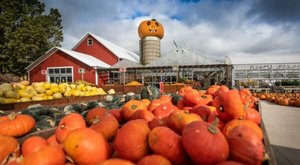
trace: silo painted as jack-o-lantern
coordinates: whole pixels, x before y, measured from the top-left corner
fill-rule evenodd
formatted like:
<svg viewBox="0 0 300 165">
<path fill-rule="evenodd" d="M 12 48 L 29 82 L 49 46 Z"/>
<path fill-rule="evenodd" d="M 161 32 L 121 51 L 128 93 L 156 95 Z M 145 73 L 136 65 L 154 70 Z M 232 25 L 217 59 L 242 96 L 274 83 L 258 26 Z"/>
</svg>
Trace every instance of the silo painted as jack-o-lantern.
<svg viewBox="0 0 300 165">
<path fill-rule="evenodd" d="M 150 20 L 146 20 L 141 22 L 138 28 L 138 32 L 140 39 L 140 52 L 141 58 L 140 56 L 141 63 L 145 65 L 150 63 L 150 62 L 158 59 L 159 57 L 160 59 L 160 40 L 163 38 L 164 34 L 164 29 L 162 25 L 154 19 Z"/>
</svg>

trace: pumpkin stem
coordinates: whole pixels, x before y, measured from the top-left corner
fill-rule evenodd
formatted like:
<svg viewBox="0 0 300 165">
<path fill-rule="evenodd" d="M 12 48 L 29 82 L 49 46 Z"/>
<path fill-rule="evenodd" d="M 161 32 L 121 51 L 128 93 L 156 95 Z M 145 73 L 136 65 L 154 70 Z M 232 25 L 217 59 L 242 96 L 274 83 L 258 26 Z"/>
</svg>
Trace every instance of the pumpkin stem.
<svg viewBox="0 0 300 165">
<path fill-rule="evenodd" d="M 150 86 L 147 86 L 147 90 L 150 97 L 152 98 L 152 94 L 153 95 L 150 89 Z"/>
<path fill-rule="evenodd" d="M 218 132 L 217 125 L 219 121 L 220 120 L 216 117 L 213 122 L 209 125 L 208 130 L 209 132 L 213 134 L 217 134 Z"/>
<path fill-rule="evenodd" d="M 14 112 L 13 112 L 9 114 L 8 117 L 9 120 L 14 120 L 16 118 L 17 114 Z"/>
</svg>

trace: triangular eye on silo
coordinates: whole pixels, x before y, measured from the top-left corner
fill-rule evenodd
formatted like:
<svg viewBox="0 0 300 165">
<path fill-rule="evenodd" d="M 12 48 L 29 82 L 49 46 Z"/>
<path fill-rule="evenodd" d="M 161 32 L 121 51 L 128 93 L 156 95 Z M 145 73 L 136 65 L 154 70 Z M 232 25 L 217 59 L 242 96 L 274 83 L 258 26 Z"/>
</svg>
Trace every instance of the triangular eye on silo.
<svg viewBox="0 0 300 165">
<path fill-rule="evenodd" d="M 150 26 L 151 24 L 150 20 L 149 22 L 148 20 L 147 25 Z"/>
</svg>

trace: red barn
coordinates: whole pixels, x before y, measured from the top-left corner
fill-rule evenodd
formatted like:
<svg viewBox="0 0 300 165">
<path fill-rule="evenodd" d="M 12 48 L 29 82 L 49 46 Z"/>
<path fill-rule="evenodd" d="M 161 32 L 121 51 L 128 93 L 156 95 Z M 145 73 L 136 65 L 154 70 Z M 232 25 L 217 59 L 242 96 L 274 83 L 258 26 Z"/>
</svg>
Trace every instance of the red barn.
<svg viewBox="0 0 300 165">
<path fill-rule="evenodd" d="M 64 82 L 73 82 L 77 80 L 83 80 L 97 85 L 101 85 L 105 82 L 107 77 L 102 75 L 98 75 L 97 70 L 103 68 L 107 68 L 123 59 L 129 60 L 135 62 L 139 63 L 139 56 L 132 52 L 118 46 L 98 36 L 91 33 L 87 33 L 75 46 L 72 50 L 65 49 L 57 47 L 54 47 L 47 52 L 42 56 L 28 66 L 26 68 L 29 78 L 31 82 L 39 82 L 43 81 L 50 82 L 55 82 L 59 83 Z"/>
</svg>

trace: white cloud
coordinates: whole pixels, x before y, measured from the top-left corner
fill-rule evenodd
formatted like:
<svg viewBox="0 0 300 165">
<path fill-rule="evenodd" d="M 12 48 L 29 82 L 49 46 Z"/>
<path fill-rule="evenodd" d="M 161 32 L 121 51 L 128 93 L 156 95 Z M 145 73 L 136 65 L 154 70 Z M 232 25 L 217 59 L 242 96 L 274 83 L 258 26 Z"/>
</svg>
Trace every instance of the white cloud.
<svg viewBox="0 0 300 165">
<path fill-rule="evenodd" d="M 45 0 L 46 6 L 51 7 L 58 8 L 62 14 L 64 29 L 64 39 L 63 46 L 67 48 L 72 48 L 81 38 L 86 32 L 91 32 L 134 52 L 139 52 L 139 39 L 137 31 L 138 25 L 142 20 L 155 18 L 165 27 L 165 35 L 161 42 L 162 55 L 172 50 L 174 40 L 180 46 L 187 45 L 191 48 L 207 56 L 217 57 L 222 59 L 227 55 L 231 55 L 233 59 L 248 56 L 259 62 L 262 56 L 275 57 L 279 57 L 283 56 L 287 57 L 292 61 L 300 58 L 299 42 L 300 44 L 300 23 L 296 22 L 285 22 L 282 20 L 272 24 L 267 21 L 263 21 L 258 10 L 253 14 L 251 1 L 225 1 L 215 2 L 206 0 L 195 3 L 182 3 L 178 0 L 167 1 L 161 0 L 141 1 L 143 0 L 123 1 L 119 0 L 109 1 L 98 1 L 94 0 L 88 1 L 73 0 L 57 1 Z"/>
</svg>

